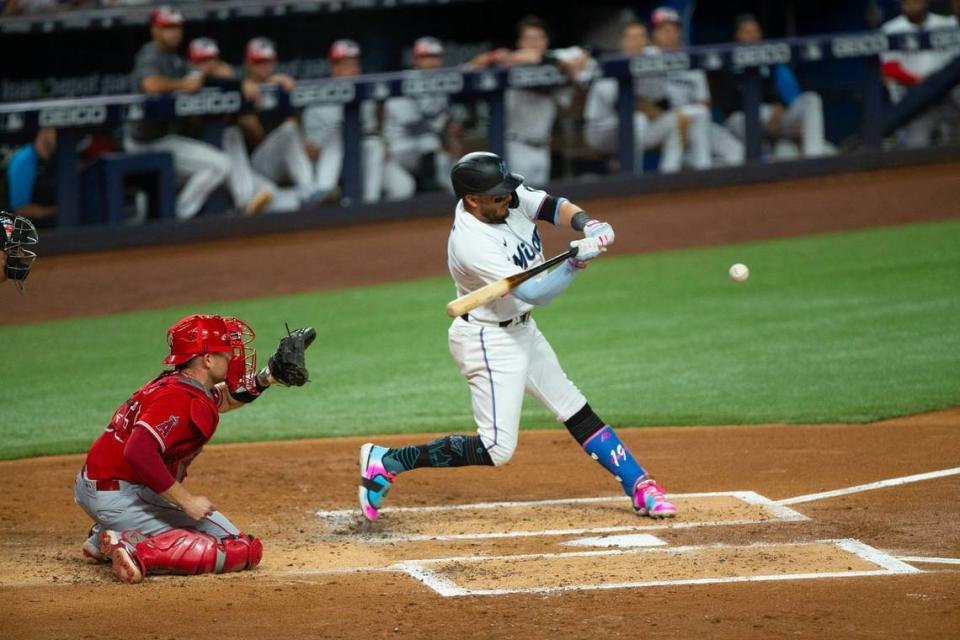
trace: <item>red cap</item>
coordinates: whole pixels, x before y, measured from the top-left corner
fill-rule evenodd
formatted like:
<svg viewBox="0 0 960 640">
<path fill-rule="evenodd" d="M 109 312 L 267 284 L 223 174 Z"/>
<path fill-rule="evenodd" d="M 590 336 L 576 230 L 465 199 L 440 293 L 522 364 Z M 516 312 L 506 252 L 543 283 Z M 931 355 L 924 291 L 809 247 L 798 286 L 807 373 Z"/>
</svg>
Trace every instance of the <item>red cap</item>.
<svg viewBox="0 0 960 640">
<path fill-rule="evenodd" d="M 361 50 L 358 43 L 349 39 L 341 39 L 335 41 L 331 46 L 328 55 L 329 61 L 337 61 L 346 58 L 358 58 L 361 54 Z"/>
<path fill-rule="evenodd" d="M 679 14 L 673 8 L 664 6 L 656 9 L 651 16 L 651 21 L 652 25 L 657 26 L 664 23 L 670 22 L 679 24 L 681 21 Z"/>
<path fill-rule="evenodd" d="M 421 37 L 416 40 L 413 46 L 412 52 L 414 57 L 433 56 L 442 56 L 444 52 L 443 44 L 437 39 L 432 37 Z"/>
<path fill-rule="evenodd" d="M 152 27 L 182 26 L 184 22 L 183 15 L 177 9 L 167 6 L 158 6 L 150 13 L 150 23 Z"/>
<path fill-rule="evenodd" d="M 247 62 L 254 62 L 273 61 L 277 60 L 277 54 L 275 45 L 273 41 L 264 37 L 258 37 L 249 41 L 245 50 L 245 58 Z"/>
<path fill-rule="evenodd" d="M 189 44 L 187 53 L 189 62 L 196 63 L 219 57 L 220 51 L 216 41 L 210 38 L 204 37 L 193 39 Z"/>
</svg>

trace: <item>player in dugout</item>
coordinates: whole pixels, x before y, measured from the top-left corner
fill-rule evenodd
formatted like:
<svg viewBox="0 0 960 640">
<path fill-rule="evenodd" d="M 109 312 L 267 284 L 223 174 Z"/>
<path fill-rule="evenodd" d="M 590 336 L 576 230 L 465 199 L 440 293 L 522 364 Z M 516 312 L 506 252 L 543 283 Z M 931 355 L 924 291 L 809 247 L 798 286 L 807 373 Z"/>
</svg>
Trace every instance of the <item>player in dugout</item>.
<svg viewBox="0 0 960 640">
<path fill-rule="evenodd" d="M 188 467 L 215 433 L 221 414 L 254 402 L 270 385 L 302 386 L 308 379 L 304 353 L 316 336 L 312 328 L 297 329 L 285 336 L 266 366 L 256 373 L 256 351 L 249 346 L 256 334 L 240 319 L 216 315 L 191 315 L 174 324 L 166 333 L 170 352 L 163 364 L 173 366 L 134 392 L 117 410 L 102 435 L 93 444 L 75 481 L 74 500 L 95 522 L 82 546 L 82 554 L 92 562 L 111 562 L 115 576 L 124 583 L 140 583 L 147 574 L 163 572 L 181 574 L 222 573 L 254 568 L 260 561 L 263 552 L 261 540 L 240 531 L 206 496 L 192 494 L 184 484 Z"/>
</svg>

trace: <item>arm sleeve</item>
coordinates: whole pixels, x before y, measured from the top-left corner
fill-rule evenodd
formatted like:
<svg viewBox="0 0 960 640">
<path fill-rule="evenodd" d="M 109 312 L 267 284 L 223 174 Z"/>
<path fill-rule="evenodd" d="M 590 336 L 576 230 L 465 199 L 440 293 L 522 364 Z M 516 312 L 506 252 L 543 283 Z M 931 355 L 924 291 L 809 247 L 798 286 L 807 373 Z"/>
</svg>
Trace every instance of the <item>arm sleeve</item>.
<svg viewBox="0 0 960 640">
<path fill-rule="evenodd" d="M 570 265 L 569 261 L 565 261 L 561 266 L 547 273 L 527 281 L 522 284 L 513 291 L 512 295 L 529 304 L 540 306 L 546 305 L 566 290 L 572 282 L 578 270 Z"/>
<path fill-rule="evenodd" d="M 37 162 L 36 157 L 28 146 L 16 153 L 11 160 L 7 168 L 7 172 L 9 195 L 9 207 L 14 210 L 31 203 L 37 174 Z"/>
<path fill-rule="evenodd" d="M 792 104 L 800 94 L 800 88 L 795 76 L 789 67 L 783 64 L 779 64 L 774 67 L 774 80 L 776 88 L 782 102 L 788 106 Z"/>
<path fill-rule="evenodd" d="M 158 494 L 167 491 L 174 483 L 174 479 L 164 464 L 161 456 L 160 443 L 144 428 L 134 428 L 124 447 L 123 455 L 125 460 L 138 476 L 142 483 Z"/>
</svg>

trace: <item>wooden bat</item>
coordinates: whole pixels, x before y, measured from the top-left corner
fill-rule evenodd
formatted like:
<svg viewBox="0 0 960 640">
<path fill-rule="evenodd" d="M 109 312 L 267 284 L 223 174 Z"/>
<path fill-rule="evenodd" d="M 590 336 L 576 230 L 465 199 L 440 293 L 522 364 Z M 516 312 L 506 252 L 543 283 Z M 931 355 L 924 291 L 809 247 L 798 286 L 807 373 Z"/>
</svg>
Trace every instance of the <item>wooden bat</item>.
<svg viewBox="0 0 960 640">
<path fill-rule="evenodd" d="M 446 312 L 450 317 L 455 318 L 505 295 L 529 279 L 567 259 L 576 256 L 578 251 L 576 246 L 567 251 L 552 258 L 541 264 L 516 274 L 501 279 L 462 296 L 448 303 L 446 307 Z"/>
</svg>

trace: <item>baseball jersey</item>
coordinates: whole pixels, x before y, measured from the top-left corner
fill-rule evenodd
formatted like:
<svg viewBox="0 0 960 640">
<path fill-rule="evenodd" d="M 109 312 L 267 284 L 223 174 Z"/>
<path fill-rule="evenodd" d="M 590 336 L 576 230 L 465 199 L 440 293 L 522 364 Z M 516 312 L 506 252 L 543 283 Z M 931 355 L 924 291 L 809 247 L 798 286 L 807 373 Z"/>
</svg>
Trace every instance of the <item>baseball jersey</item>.
<svg viewBox="0 0 960 640">
<path fill-rule="evenodd" d="M 301 118 L 304 137 L 322 148 L 333 143 L 334 140 L 341 140 L 345 116 L 343 104 L 319 104 L 309 106 L 304 109 Z M 377 127 L 376 102 L 367 100 L 361 104 L 360 113 L 363 132 L 367 134 L 376 133 Z"/>
<path fill-rule="evenodd" d="M 142 83 L 148 76 L 159 76 L 177 79 L 182 78 L 188 73 L 185 61 L 174 52 L 165 51 L 158 47 L 155 42 L 149 42 L 142 47 L 136 56 L 133 73 L 135 88 L 139 91 L 143 90 Z M 164 121 L 143 119 L 137 122 L 127 122 L 127 134 L 137 142 L 150 142 L 170 133 L 170 125 Z"/>
<path fill-rule="evenodd" d="M 555 198 L 543 191 L 522 185 L 517 190 L 519 207 L 508 209 L 508 216 L 503 224 L 493 224 L 482 222 L 466 210 L 461 199 L 456 206 L 455 219 L 448 241 L 448 267 L 457 289 L 457 296 L 465 295 L 486 285 L 544 262 L 543 246 L 535 224 L 538 219 L 554 223 L 563 198 Z M 470 318 L 482 322 L 499 322 L 512 319 L 531 310 L 534 306 L 513 296 L 507 295 L 470 312 Z"/>
<path fill-rule="evenodd" d="M 698 68 L 678 71 L 672 71 L 665 74 L 656 74 L 640 77 L 635 80 L 636 94 L 661 105 L 663 109 L 674 108 L 700 103 L 709 103 L 711 99 L 706 73 Z M 657 54 L 662 51 L 657 47 L 650 46 L 644 49 L 644 54 Z"/>
<path fill-rule="evenodd" d="M 88 478 L 96 480 L 117 479 L 139 484 L 144 482 L 124 459 L 124 447 L 134 429 L 144 429 L 158 441 L 163 462 L 172 476 L 180 482 L 185 476 L 189 465 L 215 433 L 219 419 L 219 392 L 215 389 L 209 392 L 199 383 L 175 371 L 167 371 L 137 390 L 115 413 L 110 423 L 88 452 L 86 463 Z"/>
<path fill-rule="evenodd" d="M 928 49 L 913 51 L 892 51 L 881 54 L 882 62 L 898 62 L 904 70 L 922 80 L 939 70 L 944 66 L 954 57 L 955 53 Z M 946 16 L 928 12 L 926 19 L 922 25 L 913 24 L 906 16 L 901 15 L 883 24 L 880 29 L 886 34 L 917 33 L 927 30 L 957 27 L 956 17 Z M 905 92 L 904 88 L 898 85 L 892 85 L 891 94 L 895 100 L 899 100 Z"/>
<path fill-rule="evenodd" d="M 449 99 L 446 94 L 434 94 L 415 97 L 402 96 L 389 99 L 385 102 L 383 131 L 385 139 L 390 140 L 427 136 L 434 137 L 439 141 L 446 122 Z"/>
</svg>

